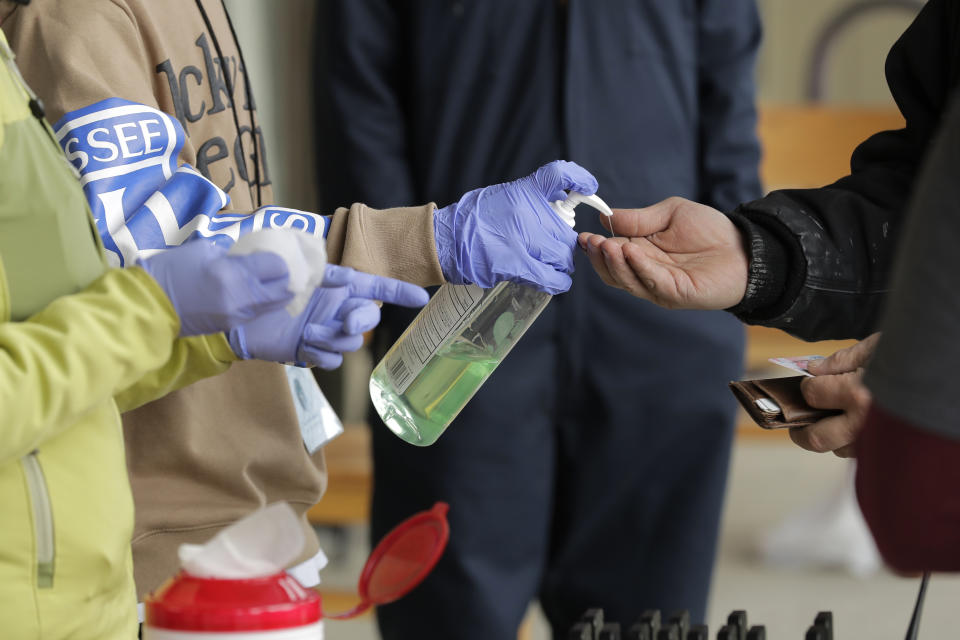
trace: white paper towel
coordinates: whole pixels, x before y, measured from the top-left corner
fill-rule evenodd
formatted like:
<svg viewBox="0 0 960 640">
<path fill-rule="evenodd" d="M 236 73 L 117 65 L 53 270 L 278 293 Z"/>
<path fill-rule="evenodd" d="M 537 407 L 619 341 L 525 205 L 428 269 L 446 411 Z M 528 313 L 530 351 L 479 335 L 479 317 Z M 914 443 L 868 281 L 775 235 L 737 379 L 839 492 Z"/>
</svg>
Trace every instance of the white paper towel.
<svg viewBox="0 0 960 640">
<path fill-rule="evenodd" d="M 327 259 L 324 238 L 293 230 L 273 228 L 266 228 L 241 236 L 229 251 L 229 254 L 244 255 L 260 251 L 272 252 L 284 259 L 288 267 L 289 275 L 288 289 L 295 296 L 285 308 L 294 317 L 303 311 L 314 291 L 322 282 Z"/>
</svg>

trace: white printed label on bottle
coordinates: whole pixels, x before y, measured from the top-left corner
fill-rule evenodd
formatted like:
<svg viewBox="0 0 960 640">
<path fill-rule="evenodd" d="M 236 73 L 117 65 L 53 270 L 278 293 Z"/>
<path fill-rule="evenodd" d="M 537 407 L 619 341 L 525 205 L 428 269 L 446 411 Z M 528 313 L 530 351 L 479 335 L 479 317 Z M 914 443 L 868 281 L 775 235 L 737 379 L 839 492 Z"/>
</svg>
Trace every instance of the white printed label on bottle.
<svg viewBox="0 0 960 640">
<path fill-rule="evenodd" d="M 429 361 L 437 352 L 447 339 L 462 329 L 463 321 L 468 319 L 484 298 L 485 289 L 475 285 L 448 285 L 442 286 L 431 299 L 424 311 L 410 328 L 410 332 L 388 359 L 385 367 L 391 383 L 396 389 L 398 394 L 403 394 Z"/>
</svg>

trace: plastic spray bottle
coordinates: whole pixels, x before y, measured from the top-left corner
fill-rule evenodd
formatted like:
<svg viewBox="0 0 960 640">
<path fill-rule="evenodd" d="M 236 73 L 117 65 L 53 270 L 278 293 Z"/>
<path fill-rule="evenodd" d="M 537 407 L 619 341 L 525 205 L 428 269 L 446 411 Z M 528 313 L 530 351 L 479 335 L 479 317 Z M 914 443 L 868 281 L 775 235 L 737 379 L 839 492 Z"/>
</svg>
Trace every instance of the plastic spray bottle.
<svg viewBox="0 0 960 640">
<path fill-rule="evenodd" d="M 376 366 L 371 376 L 369 387 L 372 402 L 384 422 L 397 436 L 414 445 L 427 446 L 435 442 L 509 352 L 550 301 L 551 295 L 522 284 L 503 282 L 490 289 L 483 289 L 475 285 L 443 285 Z M 583 201 L 609 217 L 613 211 L 597 196 L 572 192 L 566 200 L 551 203 L 552 208 L 570 227 L 574 227 L 574 208 Z"/>
</svg>

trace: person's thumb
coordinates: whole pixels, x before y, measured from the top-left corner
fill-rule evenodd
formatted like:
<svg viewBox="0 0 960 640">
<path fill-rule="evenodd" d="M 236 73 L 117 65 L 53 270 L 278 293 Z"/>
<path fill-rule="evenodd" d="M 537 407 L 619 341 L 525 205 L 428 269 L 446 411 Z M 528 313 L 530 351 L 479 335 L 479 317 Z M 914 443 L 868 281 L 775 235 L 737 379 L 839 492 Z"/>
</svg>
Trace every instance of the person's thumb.
<svg viewBox="0 0 960 640">
<path fill-rule="evenodd" d="M 245 291 L 249 297 L 248 313 L 262 312 L 283 306 L 294 296 L 288 287 L 289 273 L 285 261 L 279 256 L 270 252 L 256 252 L 251 254 L 236 256 L 224 254 L 205 266 L 207 273 L 216 275 L 221 285 L 230 291 L 223 292 L 232 297 L 237 296 L 239 291 Z"/>
<path fill-rule="evenodd" d="M 834 375 L 853 371 L 866 365 L 879 339 L 880 334 L 876 333 L 850 347 L 838 351 L 826 358 L 808 363 L 808 371 L 814 375 Z"/>
<path fill-rule="evenodd" d="M 217 259 L 242 264 L 242 268 L 246 270 L 250 277 L 265 284 L 279 280 L 284 286 L 289 279 L 289 270 L 287 264 L 282 257 L 272 252 L 266 251 L 259 251 L 244 255 L 233 255 L 225 254 Z"/>
<path fill-rule="evenodd" d="M 677 208 L 676 198 L 671 198 L 645 208 L 635 209 L 613 209 L 614 216 L 610 218 L 602 217 L 601 223 L 608 229 L 612 228 L 616 235 L 627 237 L 642 237 L 651 235 L 665 230 L 670 224 Z"/>
</svg>

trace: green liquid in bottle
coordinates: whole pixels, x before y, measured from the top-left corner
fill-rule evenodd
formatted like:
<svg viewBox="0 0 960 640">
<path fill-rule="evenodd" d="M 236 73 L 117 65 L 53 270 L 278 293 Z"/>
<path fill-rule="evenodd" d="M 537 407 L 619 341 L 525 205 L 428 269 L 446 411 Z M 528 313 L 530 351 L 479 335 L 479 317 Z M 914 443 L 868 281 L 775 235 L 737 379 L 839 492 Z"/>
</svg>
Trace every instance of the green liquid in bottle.
<svg viewBox="0 0 960 640">
<path fill-rule="evenodd" d="M 370 381 L 370 395 L 375 407 L 389 428 L 404 440 L 420 446 L 427 446 L 436 441 L 448 425 L 459 413 L 501 361 L 484 351 L 463 349 L 464 343 L 452 343 L 435 355 L 404 392 L 398 395 L 388 379 L 383 364 L 374 371 Z"/>
<path fill-rule="evenodd" d="M 458 317 L 434 310 L 433 320 L 429 320 L 430 308 L 425 309 L 375 368 L 370 379 L 370 396 L 374 406 L 385 423 L 395 434 L 410 443 L 420 446 L 428 446 L 437 440 L 524 333 L 550 299 L 549 295 L 521 285 L 502 283 L 496 287 L 485 291 L 475 288 L 483 298 L 473 297 L 463 317 Z M 401 344 L 425 344 L 425 331 L 418 333 L 417 322 L 433 328 L 432 336 L 447 335 L 418 370 L 407 365 L 416 359 L 404 360 L 398 349 Z M 407 386 L 394 384 L 399 379 Z M 446 314 L 446 319 L 437 319 Z"/>
</svg>

